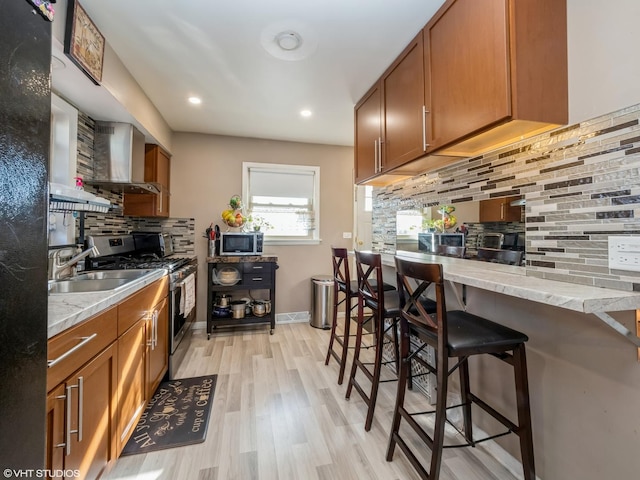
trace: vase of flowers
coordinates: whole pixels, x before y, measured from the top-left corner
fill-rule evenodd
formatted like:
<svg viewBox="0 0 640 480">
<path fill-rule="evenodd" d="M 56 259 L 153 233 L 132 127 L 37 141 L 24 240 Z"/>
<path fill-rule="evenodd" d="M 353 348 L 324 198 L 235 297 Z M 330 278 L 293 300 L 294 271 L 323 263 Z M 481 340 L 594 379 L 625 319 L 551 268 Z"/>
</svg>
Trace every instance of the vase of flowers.
<svg viewBox="0 0 640 480">
<path fill-rule="evenodd" d="M 250 215 L 248 219 L 248 224 L 252 230 L 257 232 L 271 228 L 270 223 L 263 217 Z"/>
</svg>

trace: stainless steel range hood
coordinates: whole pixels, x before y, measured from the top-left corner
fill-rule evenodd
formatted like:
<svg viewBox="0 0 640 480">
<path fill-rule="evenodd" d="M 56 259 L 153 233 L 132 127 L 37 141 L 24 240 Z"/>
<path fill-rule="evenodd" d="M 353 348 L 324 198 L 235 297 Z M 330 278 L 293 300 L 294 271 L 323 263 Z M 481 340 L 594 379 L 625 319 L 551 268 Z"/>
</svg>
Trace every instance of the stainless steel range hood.
<svg viewBox="0 0 640 480">
<path fill-rule="evenodd" d="M 138 193 L 142 192 L 157 193 L 161 190 L 157 184 L 146 182 L 144 178 L 145 162 L 145 139 L 143 134 L 131 124 L 115 122 L 96 122 L 95 127 L 94 150 L 94 175 L 93 179 L 86 180 L 86 183 L 128 193 L 134 192 Z"/>
</svg>

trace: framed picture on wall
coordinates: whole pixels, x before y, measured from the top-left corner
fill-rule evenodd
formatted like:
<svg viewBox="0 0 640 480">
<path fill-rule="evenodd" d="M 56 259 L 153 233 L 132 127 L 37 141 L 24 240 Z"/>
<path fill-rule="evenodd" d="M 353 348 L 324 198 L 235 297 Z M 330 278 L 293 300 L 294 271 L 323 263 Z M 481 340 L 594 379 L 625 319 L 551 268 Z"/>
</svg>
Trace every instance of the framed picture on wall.
<svg viewBox="0 0 640 480">
<path fill-rule="evenodd" d="M 102 79 L 103 63 L 105 39 L 98 29 L 77 0 L 68 0 L 67 20 L 66 24 L 64 52 L 96 85 L 99 85 Z"/>
</svg>

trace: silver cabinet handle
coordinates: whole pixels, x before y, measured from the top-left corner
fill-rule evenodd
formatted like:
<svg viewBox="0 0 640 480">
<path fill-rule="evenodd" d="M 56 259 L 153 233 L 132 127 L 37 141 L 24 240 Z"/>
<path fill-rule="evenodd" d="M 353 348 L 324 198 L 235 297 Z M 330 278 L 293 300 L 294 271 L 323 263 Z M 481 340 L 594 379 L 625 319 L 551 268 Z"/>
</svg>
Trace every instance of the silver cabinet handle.
<svg viewBox="0 0 640 480">
<path fill-rule="evenodd" d="M 422 111 L 422 122 L 423 144 L 423 151 L 426 151 L 429 146 L 431 146 L 427 143 L 426 122 L 426 116 L 429 112 L 426 108 L 425 104 L 424 106 L 423 104 Z"/>
<path fill-rule="evenodd" d="M 148 321 L 147 328 L 149 328 L 149 323 L 150 323 L 151 332 L 149 340 L 145 342 L 147 346 L 152 348 L 153 350 L 153 334 L 154 322 L 153 324 L 154 317 L 154 313 L 152 312 L 147 312 L 146 316 L 147 318 L 147 323 Z M 146 337 L 146 332 L 145 335 Z"/>
<path fill-rule="evenodd" d="M 501 203 L 501 212 L 500 216 L 501 220 L 504 220 L 505 217 L 504 212 L 505 208 L 505 204 L 503 203 Z"/>
<path fill-rule="evenodd" d="M 145 344 L 153 350 L 155 349 L 157 338 L 157 312 L 155 309 L 148 318 L 151 324 L 150 326 L 151 330 L 150 340 Z"/>
<path fill-rule="evenodd" d="M 71 435 L 75 433 L 77 436 L 78 442 L 82 442 L 83 420 L 84 387 L 83 389 L 84 380 L 82 376 L 79 376 L 77 385 L 67 385 L 66 390 L 66 432 L 65 437 L 66 455 L 70 455 L 71 451 Z M 71 430 L 72 390 L 73 388 L 78 388 L 78 415 L 77 420 L 78 426 L 76 430 Z"/>
<path fill-rule="evenodd" d="M 66 446 L 66 455 L 70 455 L 71 451 L 71 396 L 71 389 L 77 387 L 74 385 L 68 385 L 66 388 L 66 410 L 65 441 L 64 445 Z"/>
<path fill-rule="evenodd" d="M 60 362 L 74 353 L 92 340 L 97 336 L 97 332 L 87 337 L 81 337 L 81 342 L 76 345 L 63 354 L 56 358 L 47 362 L 47 367 L 50 368 Z"/>
<path fill-rule="evenodd" d="M 382 157 L 383 159 L 382 144 L 384 143 L 382 138 L 380 137 L 379 136 L 378 142 L 379 146 L 378 151 L 378 159 L 379 157 L 378 166 L 379 164 L 378 172 L 382 172 L 383 168 L 383 164 Z"/>
<path fill-rule="evenodd" d="M 67 395 L 62 395 L 54 397 L 58 400 L 65 400 L 65 410 L 67 407 Z M 56 448 L 66 447 L 69 441 L 65 441 L 65 442 L 55 445 Z M 67 428 L 65 428 L 65 438 L 66 436 L 66 431 L 68 431 L 68 424 L 67 426 L 66 424 Z M 68 420 L 69 416 L 69 415 L 67 415 L 67 422 L 70 421 Z"/>
<path fill-rule="evenodd" d="M 252 281 L 262 281 L 263 279 L 263 277 L 254 277 L 253 276 Z"/>
<path fill-rule="evenodd" d="M 377 140 L 374 140 L 374 173 L 378 173 L 378 145 Z"/>
<path fill-rule="evenodd" d="M 157 347 L 158 343 L 158 327 L 159 311 L 155 310 L 154 312 L 153 331 L 153 348 Z"/>
<path fill-rule="evenodd" d="M 77 437 L 79 442 L 83 441 L 82 440 L 83 432 L 83 420 L 84 398 L 84 381 L 81 375 L 78 379 L 78 422 Z"/>
</svg>

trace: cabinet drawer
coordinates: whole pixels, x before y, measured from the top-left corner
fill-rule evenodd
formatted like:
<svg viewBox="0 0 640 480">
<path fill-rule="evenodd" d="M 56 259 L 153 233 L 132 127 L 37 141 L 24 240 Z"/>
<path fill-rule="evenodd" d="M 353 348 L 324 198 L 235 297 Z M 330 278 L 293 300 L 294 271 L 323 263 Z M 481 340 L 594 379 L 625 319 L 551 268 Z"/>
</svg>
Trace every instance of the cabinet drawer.
<svg viewBox="0 0 640 480">
<path fill-rule="evenodd" d="M 242 262 L 242 270 L 245 274 L 249 273 L 252 274 L 256 273 L 257 274 L 262 274 L 268 276 L 272 272 L 274 263 L 269 262 Z"/>
<path fill-rule="evenodd" d="M 242 286 L 249 288 L 268 288 L 272 285 L 270 272 L 258 272 L 254 273 L 246 273 L 243 275 Z"/>
<path fill-rule="evenodd" d="M 49 363 L 54 362 L 47 370 L 47 392 L 61 383 L 74 372 L 117 339 L 117 308 L 114 307 L 51 338 L 48 342 L 48 352 L 47 357 Z"/>
<path fill-rule="evenodd" d="M 121 335 L 133 325 L 141 318 L 153 310 L 154 306 L 160 302 L 160 300 L 166 297 L 168 293 L 168 277 L 166 276 L 140 290 L 118 305 L 118 335 Z"/>
</svg>

